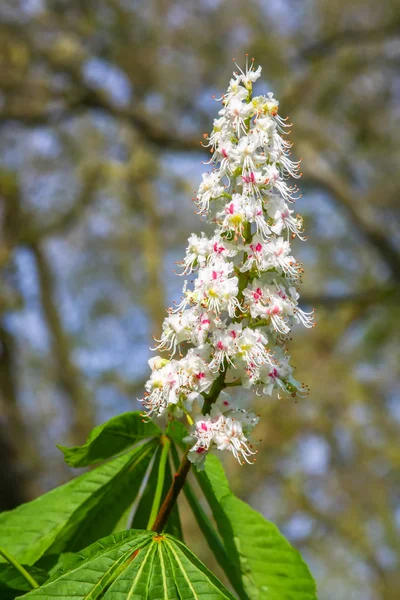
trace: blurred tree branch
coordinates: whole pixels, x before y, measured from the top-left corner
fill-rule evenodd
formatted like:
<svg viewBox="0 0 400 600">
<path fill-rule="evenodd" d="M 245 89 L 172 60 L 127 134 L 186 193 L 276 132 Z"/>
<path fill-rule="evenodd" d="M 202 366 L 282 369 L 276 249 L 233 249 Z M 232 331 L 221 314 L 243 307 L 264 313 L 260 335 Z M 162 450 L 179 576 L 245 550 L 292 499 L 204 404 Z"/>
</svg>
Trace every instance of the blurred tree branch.
<svg viewBox="0 0 400 600">
<path fill-rule="evenodd" d="M 389 22 L 372 28 L 354 28 L 335 32 L 330 36 L 326 38 L 310 44 L 299 51 L 300 56 L 305 59 L 321 59 L 345 47 L 357 45 L 361 43 L 372 43 L 384 41 L 388 37 L 400 35 L 400 21 L 393 20 Z"/>
<path fill-rule="evenodd" d="M 72 359 L 72 350 L 71 343 L 64 329 L 59 312 L 57 308 L 56 291 L 56 285 L 52 271 L 44 251 L 39 243 L 31 243 L 30 248 L 35 260 L 38 277 L 41 303 L 45 320 L 48 328 L 52 343 L 52 356 L 57 368 L 58 379 L 71 404 L 72 412 L 71 438 L 73 442 L 78 444 L 83 442 L 94 425 L 94 408 L 93 403 L 85 388 L 81 374 Z"/>
<path fill-rule="evenodd" d="M 364 206 L 368 206 L 369 194 L 362 195 L 347 182 L 344 177 L 337 172 L 333 172 L 326 161 L 308 146 L 301 149 L 305 155 L 305 161 L 304 179 L 306 183 L 327 191 L 332 199 L 344 208 L 350 220 L 370 246 L 374 248 L 388 268 L 394 280 L 400 283 L 400 254 L 392 243 L 388 234 L 372 223 L 366 218 Z M 380 194 L 384 193 L 384 189 L 380 189 Z"/>
<path fill-rule="evenodd" d="M 71 359 L 72 351 L 71 344 L 65 332 L 58 309 L 56 307 L 56 286 L 50 266 L 41 245 L 46 236 L 59 232 L 63 229 L 74 225 L 84 209 L 93 200 L 93 188 L 99 168 L 90 168 L 87 172 L 88 176 L 79 198 L 72 209 L 46 226 L 40 229 L 22 209 L 20 200 L 18 183 L 14 174 L 4 171 L 0 176 L 0 190 L 5 208 L 5 217 L 4 221 L 7 234 L 9 252 L 19 245 L 25 246 L 31 250 L 36 264 L 40 297 L 43 313 L 50 335 L 53 347 L 52 357 L 56 361 L 58 380 L 72 406 L 72 435 L 75 442 L 79 444 L 83 441 L 94 424 L 94 408 L 86 391 L 79 371 Z"/>
<path fill-rule="evenodd" d="M 16 369 L 15 360 L 15 341 L 6 328 L 0 325 L 0 439 L 0 511 L 8 510 L 29 499 L 29 493 L 27 488 L 28 480 L 28 463 L 32 464 L 32 459 L 35 455 L 35 450 L 32 445 L 28 448 L 26 442 L 26 430 L 17 399 L 17 387 L 15 373 Z"/>
</svg>

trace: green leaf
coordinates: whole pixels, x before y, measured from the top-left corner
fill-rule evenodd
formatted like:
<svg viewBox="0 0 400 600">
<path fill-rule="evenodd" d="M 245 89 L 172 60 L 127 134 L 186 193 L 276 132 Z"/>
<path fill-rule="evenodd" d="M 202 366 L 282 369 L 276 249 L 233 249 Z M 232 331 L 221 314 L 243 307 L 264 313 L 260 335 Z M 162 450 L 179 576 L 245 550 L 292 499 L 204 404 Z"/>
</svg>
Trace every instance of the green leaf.
<svg viewBox="0 0 400 600">
<path fill-rule="evenodd" d="M 42 556 L 76 550 L 111 532 L 121 516 L 137 494 L 153 453 L 158 443 L 155 439 L 53 490 L 42 496 L 11 511 L 0 513 L 0 526 L 2 546 L 20 562 L 29 565 L 36 563 Z"/>
<path fill-rule="evenodd" d="M 227 552 L 235 567 L 242 576 L 243 586 L 250 600 L 316 600 L 316 585 L 299 552 L 291 546 L 274 524 L 266 520 L 261 514 L 254 510 L 246 503 L 237 498 L 231 491 L 221 464 L 216 456 L 208 455 L 204 472 L 197 472 L 196 476 L 209 503 Z"/>
<path fill-rule="evenodd" d="M 38 589 L 33 590 L 24 596 L 24 600 L 53 600 L 57 598 L 64 600 L 133 600 L 234 600 L 233 596 L 191 552 L 185 545 L 168 534 L 160 535 L 147 531 L 130 530 L 104 538 L 76 555 L 57 576 Z"/>
<path fill-rule="evenodd" d="M 140 441 L 151 437 L 155 437 L 161 434 L 161 430 L 152 422 L 143 422 L 143 418 L 138 410 L 121 414 L 100 425 L 92 430 L 85 445 L 68 448 L 60 445 L 56 446 L 63 452 L 65 460 L 70 467 L 82 467 L 105 460 L 120 453 Z"/>
<path fill-rule="evenodd" d="M 147 482 L 133 516 L 131 527 L 133 529 L 146 529 L 150 514 L 153 499 L 157 483 L 158 471 L 160 459 L 160 447 L 158 447 L 154 456 L 153 462 L 151 466 L 150 473 Z"/>
<path fill-rule="evenodd" d="M 175 539 L 173 544 L 167 540 L 167 547 L 175 580 L 181 600 L 197 599 L 218 600 L 225 597 L 229 600 L 234 600 L 233 596 L 223 585 L 191 551 L 182 543 Z"/>
<path fill-rule="evenodd" d="M 1 600 L 13 600 L 18 596 L 33 589 L 27 581 L 18 571 L 14 566 L 2 563 L 0 566 L 0 596 Z M 30 573 L 39 584 L 44 583 L 48 578 L 48 574 L 43 570 L 22 565 Z"/>
<path fill-rule="evenodd" d="M 175 443 L 180 447 L 183 448 L 186 446 L 182 443 L 182 439 L 188 435 L 188 431 L 184 425 L 179 421 L 173 420 L 169 422 L 166 432 L 166 435 Z"/>
</svg>

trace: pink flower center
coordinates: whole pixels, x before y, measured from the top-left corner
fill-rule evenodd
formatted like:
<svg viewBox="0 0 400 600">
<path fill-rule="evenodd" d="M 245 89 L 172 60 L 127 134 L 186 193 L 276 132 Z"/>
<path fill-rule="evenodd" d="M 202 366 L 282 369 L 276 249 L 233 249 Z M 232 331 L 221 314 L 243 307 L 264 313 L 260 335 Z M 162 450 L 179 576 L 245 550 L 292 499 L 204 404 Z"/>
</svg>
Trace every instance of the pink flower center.
<svg viewBox="0 0 400 600">
<path fill-rule="evenodd" d="M 222 342 L 220 341 L 218 341 L 217 346 L 218 349 L 220 350 L 224 350 L 224 347 Z"/>
<path fill-rule="evenodd" d="M 214 252 L 218 254 L 221 254 L 226 249 L 222 246 L 218 246 L 218 244 L 219 243 L 215 242 L 213 248 Z"/>
<path fill-rule="evenodd" d="M 245 176 L 242 175 L 242 180 L 246 183 L 254 183 L 255 181 L 255 176 L 253 172 L 250 172 L 250 174 Z"/>
</svg>

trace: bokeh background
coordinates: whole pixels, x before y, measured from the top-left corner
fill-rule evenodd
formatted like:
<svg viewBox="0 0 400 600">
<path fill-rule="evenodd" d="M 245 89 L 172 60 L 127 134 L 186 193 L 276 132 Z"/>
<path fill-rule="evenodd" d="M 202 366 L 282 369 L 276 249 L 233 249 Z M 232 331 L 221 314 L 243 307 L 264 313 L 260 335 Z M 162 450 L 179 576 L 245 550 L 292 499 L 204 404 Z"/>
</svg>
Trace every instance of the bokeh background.
<svg viewBox="0 0 400 600">
<path fill-rule="evenodd" d="M 218 108 L 210 96 L 222 94 L 231 75 L 233 56 L 243 65 L 246 51 L 264 67 L 259 92 L 273 91 L 280 101 L 281 114 L 291 116 L 296 156 L 303 158 L 302 198 L 295 207 L 304 214 L 309 241 L 294 243 L 294 253 L 304 261 L 305 271 L 302 302 L 317 307 L 317 327 L 311 331 L 295 330 L 291 347 L 298 378 L 311 386 L 310 396 L 303 400 L 269 398 L 256 401 L 262 420 L 256 432 L 263 439 L 255 467 L 239 467 L 230 456 L 225 461 L 235 491 L 277 524 L 305 556 L 318 582 L 320 600 L 397 600 L 400 596 L 399 560 L 400 494 L 399 400 L 400 260 L 399 212 L 400 180 L 400 3 L 389 0 L 228 0 L 0 0 L 0 510 L 9 509 L 73 477 L 54 444 L 82 443 L 91 427 L 120 412 L 137 408 L 146 378 L 151 335 L 159 333 L 166 306 L 180 297 L 181 279 L 173 275 L 174 263 L 182 256 L 188 234 L 206 227 L 193 212 L 192 196 L 208 156 L 199 144 Z M 187 543 L 212 567 L 213 562 L 183 504 Z"/>
</svg>

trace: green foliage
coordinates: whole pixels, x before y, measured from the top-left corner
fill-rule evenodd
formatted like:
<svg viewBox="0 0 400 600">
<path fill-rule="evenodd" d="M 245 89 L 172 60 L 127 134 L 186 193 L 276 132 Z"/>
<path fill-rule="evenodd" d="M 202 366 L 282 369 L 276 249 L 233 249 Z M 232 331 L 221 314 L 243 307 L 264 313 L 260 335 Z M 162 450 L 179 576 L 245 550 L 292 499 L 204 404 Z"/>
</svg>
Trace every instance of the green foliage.
<svg viewBox="0 0 400 600">
<path fill-rule="evenodd" d="M 153 440 L 55 489 L 29 503 L 24 504 L 14 510 L 0 514 L 1 543 L 21 563 L 31 565 L 37 562 L 42 556 L 67 551 L 75 551 L 94 541 L 103 535 L 110 533 L 126 509 L 135 499 L 158 440 Z"/>
<path fill-rule="evenodd" d="M 132 446 L 138 442 L 154 436 L 160 435 L 161 431 L 153 422 L 144 422 L 140 412 L 135 411 L 121 414 L 100 425 L 92 430 L 85 444 L 69 448 L 60 445 L 56 446 L 63 452 L 65 460 L 70 467 L 82 467 L 102 461 L 116 455 Z"/>
<path fill-rule="evenodd" d="M 14 566 L 7 564 L 0 564 L 0 596 L 1 600 L 13 600 L 17 597 L 31 590 L 31 586 L 18 570 Z M 48 575 L 44 570 L 30 567 L 25 567 L 36 581 L 37 583 L 42 584 L 48 579 Z"/>
<path fill-rule="evenodd" d="M 32 591 L 23 597 L 29 600 L 52 600 L 61 596 L 64 600 L 78 600 L 104 598 L 104 600 L 147 600 L 216 600 L 222 599 L 233 600 L 233 596 L 183 544 L 168 534 L 160 536 L 151 532 L 132 530 L 109 536 L 88 547 L 69 562 L 65 569 L 40 588 Z"/>
<path fill-rule="evenodd" d="M 231 491 L 221 464 L 216 456 L 208 455 L 206 463 L 205 471 L 196 473 L 199 483 L 210 505 L 227 553 L 235 568 L 242 576 L 243 586 L 250 600 L 261 600 L 267 597 L 271 600 L 316 600 L 315 582 L 298 551 L 294 549 L 274 525 L 247 504 L 236 497 Z"/>
<path fill-rule="evenodd" d="M 182 531 L 177 502 L 173 506 L 161 535 L 144 530 L 151 527 L 159 510 L 160 501 L 166 497 L 173 481 L 169 451 L 178 468 L 179 456 L 173 440 L 181 447 L 186 430 L 179 422 L 168 425 L 166 437 L 155 425 L 143 425 L 138 413 L 128 413 L 93 430 L 85 446 L 64 450 L 68 464 L 82 464 L 103 459 L 152 434 L 159 435 L 68 483 L 12 511 L 0 515 L 1 541 L 20 573 L 25 574 L 18 562 L 48 567 L 51 576 L 39 571 L 41 586 L 30 591 L 29 585 L 10 565 L 0 565 L 0 590 L 6 600 L 12 600 L 19 594 L 28 591 L 26 598 L 48 599 L 58 597 L 63 599 L 154 600 L 202 600 L 233 599 L 232 595 L 182 543 Z M 215 456 L 208 456 L 204 472 L 197 472 L 197 477 L 217 524 L 217 531 L 204 511 L 196 494 L 186 480 L 184 490 L 190 506 L 203 534 L 240 600 L 316 600 L 315 583 L 302 559 L 275 527 L 232 493 L 220 463 Z M 130 511 L 146 477 L 146 483 L 131 521 Z M 117 530 L 129 526 L 130 519 L 133 530 Z"/>
</svg>

